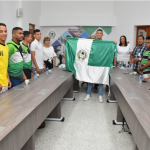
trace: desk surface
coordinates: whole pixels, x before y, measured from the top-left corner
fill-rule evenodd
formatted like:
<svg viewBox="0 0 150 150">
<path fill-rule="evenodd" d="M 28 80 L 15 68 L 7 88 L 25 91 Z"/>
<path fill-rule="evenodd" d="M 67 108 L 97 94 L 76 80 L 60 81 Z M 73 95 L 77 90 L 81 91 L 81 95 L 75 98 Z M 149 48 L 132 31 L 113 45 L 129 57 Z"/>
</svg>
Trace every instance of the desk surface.
<svg viewBox="0 0 150 150">
<path fill-rule="evenodd" d="M 147 134 L 150 139 L 150 92 L 146 89 L 149 89 L 150 87 L 149 88 L 150 83 L 145 83 L 144 81 L 141 85 L 139 82 L 139 77 L 138 75 L 136 76 L 128 74 L 122 74 L 125 72 L 130 72 L 127 70 L 117 69 L 113 69 L 110 75 L 113 80 L 118 87 L 122 94 L 133 111 L 135 115 L 141 124 L 143 128 Z M 129 96 L 128 93 L 135 93 L 138 97 L 138 99 L 134 99 Z"/>
<path fill-rule="evenodd" d="M 46 73 L 41 74 L 39 78 L 35 79 L 34 78 L 30 80 L 30 84 L 29 85 L 25 85 L 25 83 L 22 83 L 21 86 L 24 86 L 24 89 L 12 89 L 2 94 L 0 94 L 0 127 L 5 127 L 5 129 L 0 132 L 0 141 L 8 134 L 24 119 L 37 107 L 64 82 L 68 79 L 73 76 L 73 73 L 69 72 L 63 71 L 59 68 L 55 68 L 52 70 L 52 74 L 47 75 Z M 46 93 L 44 94 L 36 94 L 42 90 L 42 89 L 46 89 Z"/>
</svg>

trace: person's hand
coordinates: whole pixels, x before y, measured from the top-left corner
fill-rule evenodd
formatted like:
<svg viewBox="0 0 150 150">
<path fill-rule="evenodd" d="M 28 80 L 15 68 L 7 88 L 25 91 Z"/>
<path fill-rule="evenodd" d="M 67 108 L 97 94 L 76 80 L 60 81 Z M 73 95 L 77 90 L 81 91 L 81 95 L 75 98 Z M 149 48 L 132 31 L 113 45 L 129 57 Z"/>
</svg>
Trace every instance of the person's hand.
<svg viewBox="0 0 150 150">
<path fill-rule="evenodd" d="M 8 80 L 8 88 L 11 88 L 12 85 L 10 80 Z"/>
<path fill-rule="evenodd" d="M 23 81 L 27 80 L 27 78 L 24 74 L 23 79 Z"/>
<path fill-rule="evenodd" d="M 34 75 L 32 71 L 31 73 L 31 77 L 32 79 Z"/>
<path fill-rule="evenodd" d="M 116 40 L 115 42 L 114 40 L 114 44 L 117 44 Z"/>
<path fill-rule="evenodd" d="M 133 58 L 133 63 L 135 63 L 139 61 L 139 58 L 135 58 L 134 60 Z"/>
<path fill-rule="evenodd" d="M 38 74 L 41 74 L 41 70 L 37 67 L 36 69 Z"/>
<path fill-rule="evenodd" d="M 0 93 L 2 90 L 2 85 L 0 83 Z"/>
<path fill-rule="evenodd" d="M 44 72 L 46 72 L 46 65 L 44 65 Z"/>
<path fill-rule="evenodd" d="M 149 79 L 149 77 L 143 79 L 144 81 L 148 81 Z"/>
<path fill-rule="evenodd" d="M 139 71 L 139 75 L 140 73 L 142 76 L 143 72 L 144 71 Z"/>
</svg>

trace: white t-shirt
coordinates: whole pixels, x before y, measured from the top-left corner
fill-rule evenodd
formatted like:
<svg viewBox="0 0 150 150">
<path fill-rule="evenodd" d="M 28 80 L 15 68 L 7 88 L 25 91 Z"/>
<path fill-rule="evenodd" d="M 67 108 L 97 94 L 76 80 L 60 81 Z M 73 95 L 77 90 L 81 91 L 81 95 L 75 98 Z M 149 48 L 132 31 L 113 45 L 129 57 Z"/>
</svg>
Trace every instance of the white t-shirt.
<svg viewBox="0 0 150 150">
<path fill-rule="evenodd" d="M 128 44 L 128 45 L 124 47 L 122 46 L 117 45 L 117 61 L 130 61 L 130 52 L 132 52 L 131 47 L 130 49 L 130 44 Z"/>
<path fill-rule="evenodd" d="M 38 65 L 39 69 L 43 69 L 44 68 L 43 59 L 43 53 L 42 44 L 35 39 L 31 44 L 31 51 L 35 51 L 35 58 Z M 33 62 L 32 60 L 32 67 L 36 68 Z"/>
<path fill-rule="evenodd" d="M 48 47 L 50 48 L 43 47 L 43 60 L 46 61 L 49 59 L 53 59 L 54 56 L 55 58 L 56 54 L 54 50 L 53 46 Z"/>
</svg>

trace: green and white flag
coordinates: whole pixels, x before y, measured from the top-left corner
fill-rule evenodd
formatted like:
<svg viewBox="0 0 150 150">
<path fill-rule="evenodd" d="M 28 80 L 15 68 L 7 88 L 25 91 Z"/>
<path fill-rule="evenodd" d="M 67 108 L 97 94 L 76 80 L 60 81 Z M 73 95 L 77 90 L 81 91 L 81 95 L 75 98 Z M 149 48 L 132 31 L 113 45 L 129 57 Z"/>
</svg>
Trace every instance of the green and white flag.
<svg viewBox="0 0 150 150">
<path fill-rule="evenodd" d="M 69 71 L 73 72 L 75 77 L 77 80 L 86 82 L 91 83 L 105 84 L 109 85 L 109 73 L 113 65 L 113 61 L 116 45 L 113 41 L 105 41 L 89 39 L 75 38 L 67 38 L 65 49 L 66 69 L 68 71 Z"/>
</svg>

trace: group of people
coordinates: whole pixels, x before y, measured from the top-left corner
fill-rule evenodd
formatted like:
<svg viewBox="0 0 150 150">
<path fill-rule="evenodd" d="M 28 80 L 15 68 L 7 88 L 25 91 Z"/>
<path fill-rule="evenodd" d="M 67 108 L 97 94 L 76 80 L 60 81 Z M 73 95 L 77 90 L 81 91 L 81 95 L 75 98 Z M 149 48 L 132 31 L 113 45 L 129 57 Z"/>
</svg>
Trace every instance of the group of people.
<svg viewBox="0 0 150 150">
<path fill-rule="evenodd" d="M 147 81 L 148 80 L 150 79 L 150 36 L 146 37 L 146 43 L 145 40 L 144 36 L 140 35 L 138 37 L 138 45 L 132 50 L 130 45 L 128 41 L 127 43 L 127 39 L 126 36 L 121 36 L 120 39 L 120 43 L 118 44 L 114 41 L 115 44 L 117 44 L 116 53 L 115 51 L 114 58 L 114 66 L 116 66 L 121 62 L 126 62 L 132 66 L 133 66 L 133 71 L 137 72 L 139 74 L 143 75 L 143 80 Z M 88 88 L 87 93 L 88 93 L 84 100 L 86 101 L 91 100 L 91 92 L 93 85 L 92 83 L 88 83 Z M 92 39 L 101 40 L 102 40 L 103 32 L 101 29 L 98 29 L 96 33 L 96 36 L 91 36 Z M 102 103 L 104 102 L 103 97 L 102 99 L 103 93 L 103 84 L 99 84 L 99 102 Z"/>
<path fill-rule="evenodd" d="M 7 36 L 7 29 L 6 24 L 0 23 L 0 94 L 8 90 L 8 89 L 20 84 L 26 80 L 32 78 L 35 71 L 39 74 L 43 73 L 46 69 L 46 68 L 50 69 L 56 66 L 56 54 L 53 47 L 50 44 L 50 37 L 45 37 L 43 41 L 43 46 L 40 41 L 41 39 L 41 31 L 38 29 L 34 30 L 34 37 L 35 39 L 32 43 L 32 34 L 28 31 L 23 31 L 23 29 L 19 27 L 12 28 L 12 38 L 6 45 L 5 43 Z M 144 36 L 140 35 L 138 38 L 138 45 L 132 50 L 130 45 L 127 41 L 127 39 L 124 35 L 120 37 L 120 42 L 117 46 L 116 51 L 114 55 L 114 66 L 121 62 L 128 62 L 131 66 L 133 63 L 133 70 L 143 75 L 144 81 L 150 79 L 150 36 L 147 37 L 145 42 Z M 90 39 L 102 40 L 103 34 L 103 30 L 99 29 L 96 31 L 96 35 L 92 35 Z M 91 99 L 91 92 L 93 85 L 92 83 L 88 83 L 88 87 L 87 94 L 86 98 L 83 100 L 87 101 Z M 99 100 L 102 104 L 103 100 L 103 84 L 99 84 Z M 65 57 L 65 46 L 62 46 L 63 50 L 61 57 Z M 117 43 L 115 40 L 114 42 L 116 45 Z M 65 37 L 65 41 L 67 40 Z"/>
<path fill-rule="evenodd" d="M 27 79 L 31 79 L 33 76 L 35 70 L 39 74 L 40 74 L 47 70 L 46 69 L 46 68 L 50 69 L 56 66 L 56 54 L 53 47 L 50 44 L 50 39 L 49 37 L 45 37 L 43 41 L 43 47 L 41 41 L 40 43 L 41 37 L 41 33 L 39 29 L 34 30 L 34 37 L 35 39 L 32 43 L 32 34 L 28 31 L 23 31 L 23 29 L 19 27 L 14 27 L 12 30 L 12 38 L 6 45 L 5 42 L 7 38 L 7 28 L 5 24 L 1 23 L 0 24 L 0 93 L 2 93 L 8 90 L 8 88 L 11 88 L 22 83 L 23 82 Z"/>
</svg>

